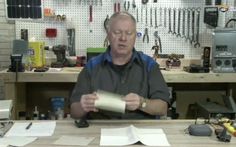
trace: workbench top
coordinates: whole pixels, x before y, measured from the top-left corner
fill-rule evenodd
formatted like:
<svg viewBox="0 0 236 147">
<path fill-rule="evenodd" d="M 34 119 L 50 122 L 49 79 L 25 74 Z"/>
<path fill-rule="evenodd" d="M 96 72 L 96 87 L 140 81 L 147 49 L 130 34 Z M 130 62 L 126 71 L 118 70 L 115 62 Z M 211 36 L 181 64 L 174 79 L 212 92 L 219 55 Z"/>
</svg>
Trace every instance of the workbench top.
<svg viewBox="0 0 236 147">
<path fill-rule="evenodd" d="M 53 70 L 52 70 L 45 72 L 35 72 L 31 71 L 19 72 L 17 76 L 14 72 L 7 72 L 7 70 L 4 70 L 0 72 L 0 78 L 1 78 L 6 82 L 15 82 L 17 77 L 17 82 L 72 82 L 72 83 L 77 81 L 77 77 L 80 72 L 82 69 L 81 67 L 71 68 L 67 67 L 57 71 Z M 165 70 L 161 70 L 162 73 L 167 83 L 236 83 L 236 73 L 212 73 L 214 72 L 206 73 L 189 73 L 182 70 L 174 69 L 169 71 Z"/>
<path fill-rule="evenodd" d="M 164 133 L 165 133 L 169 143 L 170 143 L 171 147 L 236 147 L 236 138 L 234 137 L 231 138 L 231 142 L 226 142 L 228 143 L 218 141 L 214 133 L 208 137 L 198 137 L 187 134 L 185 130 L 190 124 L 194 124 L 195 120 L 95 120 L 89 121 L 90 126 L 87 128 L 77 128 L 74 124 L 74 120 L 66 120 L 64 121 L 56 121 L 56 127 L 55 131 L 53 135 L 48 137 L 39 137 L 36 141 L 26 146 L 35 147 L 40 147 L 44 146 L 51 147 L 55 147 L 54 142 L 64 135 L 83 137 L 95 137 L 95 139 L 88 145 L 92 147 L 99 146 L 100 142 L 101 130 L 103 128 L 115 128 L 126 127 L 132 125 L 139 128 L 148 128 L 163 129 Z M 134 145 L 128 145 L 131 146 L 144 146 L 143 144 L 139 143 Z"/>
</svg>

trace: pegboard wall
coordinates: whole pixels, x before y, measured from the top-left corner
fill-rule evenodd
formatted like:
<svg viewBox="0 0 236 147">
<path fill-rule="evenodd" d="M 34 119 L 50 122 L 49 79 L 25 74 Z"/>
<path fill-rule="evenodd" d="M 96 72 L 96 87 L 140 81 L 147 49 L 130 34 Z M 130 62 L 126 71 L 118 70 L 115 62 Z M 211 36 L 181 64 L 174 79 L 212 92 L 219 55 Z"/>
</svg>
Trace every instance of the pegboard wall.
<svg viewBox="0 0 236 147">
<path fill-rule="evenodd" d="M 53 9 L 56 15 L 66 15 L 66 21 L 58 21 L 45 18 L 38 20 L 18 20 L 15 22 L 16 26 L 16 38 L 20 40 L 20 29 L 28 29 L 28 37 L 30 38 L 34 37 L 38 41 L 43 41 L 50 46 L 68 43 L 68 38 L 66 30 L 70 28 L 75 28 L 75 43 L 76 55 L 79 56 L 86 55 L 86 48 L 91 47 L 103 47 L 106 36 L 106 33 L 104 29 L 104 21 L 107 16 L 111 16 L 114 12 L 114 4 L 117 4 L 116 10 L 118 10 L 118 3 L 120 3 L 120 11 L 124 11 L 125 9 L 135 17 L 137 21 L 137 30 L 142 35 L 136 39 L 136 49 L 142 51 L 152 57 L 154 50 L 151 50 L 153 45 L 155 45 L 155 39 L 154 32 L 157 31 L 161 39 L 162 51 L 160 54 L 169 54 L 173 53 L 178 54 L 184 54 L 186 59 L 197 59 L 201 58 L 202 51 L 202 47 L 207 46 L 211 46 L 212 34 L 213 29 L 209 28 L 203 22 L 203 15 L 205 4 L 205 0 L 159 0 L 155 3 L 153 0 L 149 0 L 148 4 L 142 4 L 142 0 L 42 0 L 43 7 Z M 218 26 L 223 27 L 226 21 L 232 17 L 233 13 L 223 13 L 219 12 L 219 17 Z M 192 19 L 193 21 L 192 12 L 189 20 L 188 19 L 188 11 L 195 11 L 194 18 L 194 25 L 195 37 L 191 44 L 191 39 L 184 38 L 190 28 L 189 37 L 191 38 L 192 34 Z M 197 10 L 200 11 L 199 36 L 199 40 L 200 46 L 194 47 L 196 40 Z M 45 34 L 46 28 L 57 28 L 57 38 L 47 38 Z M 145 40 L 143 43 L 143 35 L 146 28 L 148 29 L 149 43 Z M 92 21 L 89 21 L 90 12 L 89 14 L 90 5 L 92 5 Z M 233 0 L 221 0 L 225 3 L 234 3 Z M 132 7 L 135 1 L 136 8 Z M 178 36 L 178 31 L 181 35 Z M 188 21 L 189 21 L 189 27 L 188 29 Z M 180 15 L 178 14 L 180 10 Z"/>
</svg>

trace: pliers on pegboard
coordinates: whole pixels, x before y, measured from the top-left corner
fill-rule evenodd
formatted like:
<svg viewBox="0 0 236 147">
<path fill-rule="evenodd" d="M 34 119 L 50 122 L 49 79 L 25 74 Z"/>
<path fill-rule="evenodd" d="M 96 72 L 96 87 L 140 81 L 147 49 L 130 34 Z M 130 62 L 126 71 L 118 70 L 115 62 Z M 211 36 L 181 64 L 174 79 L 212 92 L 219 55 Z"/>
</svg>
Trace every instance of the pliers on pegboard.
<svg viewBox="0 0 236 147">
<path fill-rule="evenodd" d="M 147 43 L 149 43 L 149 37 L 148 32 L 148 28 L 145 28 L 145 32 L 143 36 L 143 44 L 145 42 L 145 38 L 147 38 Z"/>
<path fill-rule="evenodd" d="M 120 12 L 120 2 L 115 2 L 114 5 L 114 13 L 119 12 Z"/>
<path fill-rule="evenodd" d="M 124 8 L 127 12 L 129 10 L 130 6 L 130 1 L 125 0 L 127 1 L 124 2 Z"/>
</svg>

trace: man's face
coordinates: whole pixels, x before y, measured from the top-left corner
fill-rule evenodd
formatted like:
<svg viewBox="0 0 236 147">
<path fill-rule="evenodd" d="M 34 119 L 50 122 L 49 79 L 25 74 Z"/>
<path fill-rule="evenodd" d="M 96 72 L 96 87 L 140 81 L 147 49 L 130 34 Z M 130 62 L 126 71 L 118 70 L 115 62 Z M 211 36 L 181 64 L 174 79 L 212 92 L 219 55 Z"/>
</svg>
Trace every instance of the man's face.
<svg viewBox="0 0 236 147">
<path fill-rule="evenodd" d="M 111 22 L 110 28 L 108 32 L 108 39 L 110 43 L 112 54 L 116 56 L 132 55 L 132 50 L 134 46 L 136 37 L 136 28 L 135 24 L 132 20 L 132 19 L 126 16 L 120 16 L 116 18 Z"/>
</svg>

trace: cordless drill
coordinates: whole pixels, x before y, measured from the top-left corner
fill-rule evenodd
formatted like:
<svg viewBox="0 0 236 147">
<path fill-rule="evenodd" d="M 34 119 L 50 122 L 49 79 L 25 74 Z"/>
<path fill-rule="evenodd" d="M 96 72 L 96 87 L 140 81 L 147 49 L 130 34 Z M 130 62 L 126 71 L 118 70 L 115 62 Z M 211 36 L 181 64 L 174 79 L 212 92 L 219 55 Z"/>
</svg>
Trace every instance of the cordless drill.
<svg viewBox="0 0 236 147">
<path fill-rule="evenodd" d="M 56 56 L 57 60 L 56 62 L 52 62 L 51 65 L 51 67 L 59 68 L 64 67 L 69 65 L 67 64 L 69 64 L 67 59 L 66 58 L 66 49 L 67 49 L 66 45 L 56 45 L 58 46 L 54 46 L 53 45 L 52 50 Z"/>
</svg>

